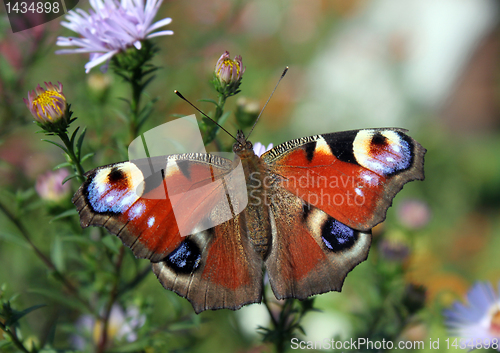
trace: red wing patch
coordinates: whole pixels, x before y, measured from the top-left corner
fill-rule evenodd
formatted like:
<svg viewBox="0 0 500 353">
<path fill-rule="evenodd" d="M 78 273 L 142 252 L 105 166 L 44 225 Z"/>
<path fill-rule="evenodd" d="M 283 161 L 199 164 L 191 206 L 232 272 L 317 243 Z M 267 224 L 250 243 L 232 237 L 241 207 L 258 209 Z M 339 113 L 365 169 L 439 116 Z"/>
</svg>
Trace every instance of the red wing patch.
<svg viewBox="0 0 500 353">
<path fill-rule="evenodd" d="M 255 255 L 253 250 L 250 246 L 244 251 L 242 251 L 243 244 L 240 238 L 239 228 L 231 221 L 227 223 L 233 228 L 228 230 L 227 224 L 218 226 L 214 231 L 215 236 L 207 249 L 207 256 L 206 263 L 201 276 L 205 280 L 216 283 L 228 289 L 235 290 L 242 286 L 248 285 L 253 282 L 248 269 L 250 261 L 247 254 Z"/>
<path fill-rule="evenodd" d="M 330 134 L 315 137 L 315 140 L 298 146 L 281 145 L 265 154 L 263 158 L 268 161 L 270 172 L 278 176 L 281 186 L 293 193 L 305 202 L 322 210 L 342 223 L 352 228 L 366 231 L 385 219 L 385 214 L 394 196 L 406 182 L 417 179 L 423 179 L 423 157 L 425 150 L 416 142 L 399 130 L 387 129 L 373 129 Z"/>
</svg>

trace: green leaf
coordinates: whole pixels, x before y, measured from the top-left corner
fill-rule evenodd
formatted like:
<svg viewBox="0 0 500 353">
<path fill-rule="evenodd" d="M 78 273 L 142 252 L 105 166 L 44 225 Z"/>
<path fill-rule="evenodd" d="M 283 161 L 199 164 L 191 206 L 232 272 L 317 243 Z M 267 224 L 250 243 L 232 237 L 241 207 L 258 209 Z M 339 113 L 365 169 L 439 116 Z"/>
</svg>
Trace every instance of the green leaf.
<svg viewBox="0 0 500 353">
<path fill-rule="evenodd" d="M 121 97 L 117 97 L 117 99 L 125 102 L 130 108 L 131 104 L 131 101 L 128 99 Z"/>
<path fill-rule="evenodd" d="M 44 141 L 45 141 L 59 147 L 60 148 L 66 153 L 69 154 L 67 149 L 63 146 L 58 143 L 55 142 L 50 140 L 44 139 L 41 140 Z"/>
<path fill-rule="evenodd" d="M 16 200 L 19 202 L 23 202 L 26 201 L 30 198 L 35 194 L 35 190 L 34 188 L 30 188 L 25 190 L 18 189 L 15 196 L 16 196 Z"/>
<path fill-rule="evenodd" d="M 85 127 L 79 137 L 78 140 L 76 148 L 76 157 L 78 161 L 79 163 L 80 161 L 81 151 L 83 143 L 84 138 L 86 133 L 86 127 Z"/>
<path fill-rule="evenodd" d="M 131 343 L 122 345 L 118 347 L 110 349 L 109 352 L 123 353 L 134 352 L 140 352 L 144 351 L 146 347 L 150 346 L 150 341 L 147 339 L 143 339 Z"/>
<path fill-rule="evenodd" d="M 96 154 L 92 152 L 87 154 L 83 157 L 82 158 L 80 162 L 81 162 L 81 163 L 88 159 L 89 158 L 95 155 Z"/>
<path fill-rule="evenodd" d="M 55 334 L 57 325 L 57 320 L 55 320 L 53 324 L 50 327 L 44 346 L 53 346 L 55 338 Z M 54 350 L 47 348 L 43 348 L 40 352 L 45 352 L 47 353 Z"/>
<path fill-rule="evenodd" d="M 56 267 L 60 272 L 64 272 L 65 268 L 64 255 L 63 243 L 58 235 L 56 235 L 52 244 L 51 252 L 51 256 L 52 260 Z"/>
<path fill-rule="evenodd" d="M 74 146 L 74 143 L 76 136 L 77 133 L 80 128 L 81 127 L 77 127 L 74 131 L 70 139 L 71 145 L 72 146 Z"/>
<path fill-rule="evenodd" d="M 1 239 L 7 242 L 11 242 L 12 243 L 23 247 L 27 249 L 30 249 L 30 247 L 26 241 L 22 238 L 18 236 L 3 232 L 0 232 L 0 239 Z"/>
<path fill-rule="evenodd" d="M 86 237 L 80 236 L 72 235 L 70 236 L 61 236 L 61 240 L 67 242 L 73 242 L 82 244 L 87 246 L 90 245 L 95 245 L 95 242 L 92 240 Z"/>
<path fill-rule="evenodd" d="M 72 209 L 65 211 L 56 216 L 49 221 L 49 223 L 52 223 L 54 221 L 59 220 L 59 219 L 68 217 L 73 216 L 78 214 L 77 210 L 72 208 Z"/>
<path fill-rule="evenodd" d="M 169 325 L 169 330 L 174 331 L 179 331 L 190 330 L 200 325 L 196 323 L 189 321 L 180 321 L 178 322 L 174 322 L 173 324 Z"/>
<path fill-rule="evenodd" d="M 115 241 L 115 238 L 110 236 L 105 236 L 104 238 L 103 236 L 102 242 L 104 245 L 114 253 L 117 254 L 119 253 L 119 243 L 118 245 Z"/>
<path fill-rule="evenodd" d="M 158 100 L 158 98 L 154 98 L 144 106 L 144 107 L 141 111 L 138 116 L 138 128 L 140 128 L 144 123 L 150 115 L 152 113 L 154 105 Z"/>
<path fill-rule="evenodd" d="M 62 184 L 64 184 L 68 181 L 74 178 L 78 177 L 78 175 L 76 174 L 72 174 L 74 175 L 71 175 L 67 177 L 63 180 Z"/>
<path fill-rule="evenodd" d="M 144 90 L 156 77 L 156 75 L 154 75 L 150 77 L 141 85 L 141 90 Z"/>
<path fill-rule="evenodd" d="M 47 306 L 44 304 L 39 304 L 41 305 L 36 305 L 28 308 L 22 311 L 12 310 L 13 315 L 8 318 L 5 323 L 6 328 L 16 324 L 21 318 L 33 311 L 42 307 Z"/>
<path fill-rule="evenodd" d="M 7 346 L 12 344 L 12 342 L 7 340 L 4 340 L 0 341 L 0 348 L 7 347 Z"/>
<path fill-rule="evenodd" d="M 67 167 L 71 167 L 72 165 L 72 164 L 68 162 L 63 162 L 65 163 L 62 163 L 54 167 L 53 170 L 57 170 L 61 168 Z"/>
<path fill-rule="evenodd" d="M 207 102 L 212 103 L 217 107 L 219 106 L 217 102 L 215 100 L 211 99 L 201 99 L 197 101 L 202 102 Z"/>
<path fill-rule="evenodd" d="M 50 289 L 38 288 L 32 288 L 27 290 L 29 291 L 27 292 L 39 294 L 56 301 L 68 307 L 75 309 L 80 312 L 86 309 L 81 302 L 75 299 L 70 296 L 63 294 L 59 291 L 54 290 Z"/>
<path fill-rule="evenodd" d="M 22 206 L 23 214 L 27 214 L 31 211 L 34 210 L 38 210 L 45 206 L 46 206 L 46 201 L 42 199 L 39 199 L 29 203 Z"/>
<path fill-rule="evenodd" d="M 114 109 L 115 113 L 117 114 L 119 118 L 123 120 L 124 122 L 128 123 L 129 121 L 129 119 L 127 115 L 126 115 L 121 111 L 117 109 Z"/>
<path fill-rule="evenodd" d="M 148 75 L 149 74 L 158 70 L 158 67 L 155 66 L 151 68 L 150 69 L 143 72 L 142 75 L 143 77 Z"/>
<path fill-rule="evenodd" d="M 231 113 L 232 112 L 228 111 L 226 112 L 220 117 L 219 122 L 218 120 L 219 125 L 223 125 L 230 115 Z"/>
</svg>

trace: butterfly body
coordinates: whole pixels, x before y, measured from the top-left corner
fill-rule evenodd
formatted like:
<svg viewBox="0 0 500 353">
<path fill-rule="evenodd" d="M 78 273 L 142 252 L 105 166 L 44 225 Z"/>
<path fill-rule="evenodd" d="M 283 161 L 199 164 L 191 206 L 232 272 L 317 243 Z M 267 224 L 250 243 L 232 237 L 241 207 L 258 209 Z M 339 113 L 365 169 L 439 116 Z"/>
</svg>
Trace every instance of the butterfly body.
<svg viewBox="0 0 500 353">
<path fill-rule="evenodd" d="M 393 198 L 406 182 L 423 178 L 423 158 L 426 150 L 400 129 L 367 129 L 306 137 L 286 142 L 259 156 L 254 153 L 251 143 L 239 132 L 233 149 L 235 156 L 233 161 L 213 155 L 192 153 L 119 163 L 98 168 L 87 173 L 87 180 L 74 196 L 73 201 L 79 211 L 82 228 L 91 225 L 104 227 L 121 238 L 137 257 L 150 259 L 154 272 L 164 287 L 188 299 L 197 313 L 209 309 L 229 308 L 235 310 L 246 304 L 260 302 L 262 297 L 263 269 L 267 271 L 271 287 L 277 299 L 290 298 L 304 299 L 309 296 L 334 290 L 340 291 L 347 273 L 367 257 L 371 240 L 370 229 L 383 220 Z"/>
<path fill-rule="evenodd" d="M 253 150 L 253 146 L 250 141 L 246 141 L 244 135 L 238 133 L 239 142 L 233 145 L 233 151 L 237 157 L 235 161 L 235 165 L 241 162 L 245 177 L 247 192 L 247 197 L 249 201 L 246 208 L 242 213 L 242 222 L 247 229 L 246 231 L 255 250 L 259 255 L 262 260 L 266 260 L 271 242 L 272 229 L 269 211 L 268 207 L 262 207 L 262 205 L 269 205 L 269 188 L 266 181 L 269 177 L 269 173 L 263 160 L 258 157 Z"/>
</svg>

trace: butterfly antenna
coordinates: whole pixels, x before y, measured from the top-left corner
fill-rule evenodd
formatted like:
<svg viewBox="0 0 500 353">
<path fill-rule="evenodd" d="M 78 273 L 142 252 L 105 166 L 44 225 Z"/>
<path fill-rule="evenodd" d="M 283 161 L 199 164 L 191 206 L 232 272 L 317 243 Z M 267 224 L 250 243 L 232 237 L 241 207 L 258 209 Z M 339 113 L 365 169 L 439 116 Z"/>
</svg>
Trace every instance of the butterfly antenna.
<svg viewBox="0 0 500 353">
<path fill-rule="evenodd" d="M 215 124 L 229 135 L 236 141 L 238 142 L 238 140 L 230 133 L 223 127 L 198 108 L 187 99 L 179 92 L 176 90 L 174 90 L 174 93 L 189 104 L 199 112 L 205 117 L 212 121 Z"/>
<path fill-rule="evenodd" d="M 264 106 L 260 112 L 252 128 L 246 138 L 248 139 L 255 127 L 259 119 L 270 100 L 278 86 L 280 82 L 286 74 L 289 68 L 288 69 L 288 65 L 284 70 L 275 86 Z"/>
</svg>

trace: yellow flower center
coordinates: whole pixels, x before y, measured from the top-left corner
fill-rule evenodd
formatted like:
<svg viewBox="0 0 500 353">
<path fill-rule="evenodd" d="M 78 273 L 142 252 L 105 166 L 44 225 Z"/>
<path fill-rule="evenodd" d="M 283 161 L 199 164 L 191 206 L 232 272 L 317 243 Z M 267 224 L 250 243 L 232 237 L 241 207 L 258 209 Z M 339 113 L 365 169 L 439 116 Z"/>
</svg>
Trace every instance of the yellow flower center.
<svg viewBox="0 0 500 353">
<path fill-rule="evenodd" d="M 45 109 L 49 106 L 53 107 L 57 111 L 58 115 L 56 117 L 48 116 L 49 119 L 52 120 L 59 117 L 64 114 L 59 105 L 56 104 L 56 100 L 54 96 L 65 100 L 65 97 L 56 91 L 48 90 L 38 95 L 33 101 L 33 111 L 35 111 L 40 119 L 43 120 L 43 118 L 38 111 L 37 108 L 38 104 L 41 108 L 44 114 L 47 115 Z"/>
<path fill-rule="evenodd" d="M 491 319 L 490 330 L 491 334 L 497 337 L 500 337 L 500 309 L 497 309 L 495 313 L 493 314 Z"/>
<path fill-rule="evenodd" d="M 108 343 L 112 341 L 117 334 L 120 328 L 120 327 L 115 324 L 113 324 L 110 319 L 110 321 L 108 321 L 107 333 L 107 337 Z M 93 330 L 93 339 L 95 343 L 99 343 L 101 339 L 102 329 L 103 331 L 103 325 L 102 321 L 98 320 L 95 324 Z"/>
<path fill-rule="evenodd" d="M 239 75 L 240 68 L 239 67 L 236 63 L 236 62 L 230 59 L 225 59 L 223 63 L 224 65 L 220 67 L 222 68 L 224 66 L 230 66 L 232 72 L 233 67 L 236 67 L 236 75 Z M 219 68 L 219 75 L 221 70 Z"/>
</svg>

